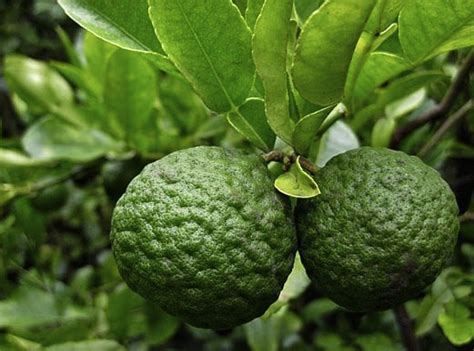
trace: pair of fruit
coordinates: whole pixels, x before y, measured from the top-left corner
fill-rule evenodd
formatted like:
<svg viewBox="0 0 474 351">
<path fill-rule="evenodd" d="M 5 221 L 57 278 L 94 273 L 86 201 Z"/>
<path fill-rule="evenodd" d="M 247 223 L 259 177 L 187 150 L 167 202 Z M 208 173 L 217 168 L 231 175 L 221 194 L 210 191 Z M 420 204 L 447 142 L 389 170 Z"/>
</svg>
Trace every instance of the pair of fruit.
<svg viewBox="0 0 474 351">
<path fill-rule="evenodd" d="M 435 279 L 453 250 L 459 226 L 455 198 L 448 186 L 435 171 L 414 157 L 386 149 L 362 148 L 334 157 L 316 176 L 322 194 L 314 199 L 299 201 L 293 214 L 288 199 L 276 192 L 267 168 L 259 156 L 213 147 L 198 147 L 173 153 L 147 167 L 131 183 L 114 210 L 111 238 L 115 257 L 121 274 L 130 287 L 145 298 L 155 301 L 165 310 L 191 324 L 203 328 L 226 329 L 249 321 L 261 315 L 277 297 L 292 267 L 295 251 L 299 250 L 308 274 L 319 288 L 337 303 L 353 311 L 383 310 L 413 298 Z"/>
</svg>

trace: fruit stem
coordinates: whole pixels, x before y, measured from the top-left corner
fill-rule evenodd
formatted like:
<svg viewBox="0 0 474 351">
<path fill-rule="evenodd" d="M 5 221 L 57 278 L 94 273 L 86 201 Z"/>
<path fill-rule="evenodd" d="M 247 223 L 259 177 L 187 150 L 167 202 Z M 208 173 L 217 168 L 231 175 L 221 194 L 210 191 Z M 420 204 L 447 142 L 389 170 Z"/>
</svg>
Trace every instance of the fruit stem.
<svg viewBox="0 0 474 351">
<path fill-rule="evenodd" d="M 268 163 L 273 161 L 282 163 L 287 164 L 289 160 L 291 164 L 295 163 L 297 160 L 297 155 L 293 153 L 289 159 L 286 154 L 278 150 L 274 150 L 270 152 L 262 155 L 263 160 Z M 308 172 L 313 175 L 317 173 L 317 167 L 309 160 L 301 156 L 300 155 L 299 162 L 302 168 Z"/>
<path fill-rule="evenodd" d="M 420 350 L 419 346 L 418 341 L 415 335 L 412 322 L 404 305 L 402 304 L 393 309 L 396 319 L 398 325 L 401 333 L 403 342 L 407 351 L 418 351 Z"/>
</svg>

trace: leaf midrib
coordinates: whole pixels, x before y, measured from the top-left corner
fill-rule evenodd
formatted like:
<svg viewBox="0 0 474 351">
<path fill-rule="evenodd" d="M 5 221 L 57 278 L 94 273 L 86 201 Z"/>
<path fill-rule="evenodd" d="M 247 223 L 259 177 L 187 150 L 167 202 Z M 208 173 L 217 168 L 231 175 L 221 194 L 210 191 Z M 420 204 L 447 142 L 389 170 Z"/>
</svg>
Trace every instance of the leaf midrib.
<svg viewBox="0 0 474 351">
<path fill-rule="evenodd" d="M 142 43 L 139 39 L 135 37 L 122 26 L 110 17 L 108 16 L 100 10 L 91 6 L 90 7 L 86 7 L 89 11 L 94 12 L 95 12 L 100 16 L 110 23 L 115 27 L 121 32 L 129 39 L 140 47 L 147 52 L 152 52 L 154 53 L 155 51 L 146 45 Z M 70 15 L 71 15 L 69 11 L 65 11 Z M 100 37 L 103 39 L 102 36 L 97 35 Z"/>
<path fill-rule="evenodd" d="M 193 35 L 199 47 L 199 48 L 211 69 L 212 72 L 215 78 L 227 99 L 233 111 L 239 113 L 229 94 L 217 72 L 215 68 L 200 39 L 198 35 L 192 26 L 190 20 L 188 16 L 185 12 L 180 1 L 177 1 L 178 7 L 181 13 L 185 20 L 186 24 Z"/>
</svg>

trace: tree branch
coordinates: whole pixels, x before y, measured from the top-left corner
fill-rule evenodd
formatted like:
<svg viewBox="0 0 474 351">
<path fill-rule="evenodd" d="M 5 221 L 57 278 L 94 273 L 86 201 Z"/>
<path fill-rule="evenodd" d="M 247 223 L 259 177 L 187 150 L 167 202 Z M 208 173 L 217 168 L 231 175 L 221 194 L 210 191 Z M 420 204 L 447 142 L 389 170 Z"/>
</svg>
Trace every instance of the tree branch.
<svg viewBox="0 0 474 351">
<path fill-rule="evenodd" d="M 474 50 L 471 50 L 467 58 L 461 67 L 446 94 L 440 103 L 436 105 L 431 109 L 427 111 L 418 118 L 405 124 L 397 130 L 392 139 L 390 147 L 393 148 L 398 148 L 403 139 L 415 130 L 428 123 L 442 118 L 453 106 L 461 92 L 466 81 L 469 77 L 470 72 L 474 66 Z"/>
<path fill-rule="evenodd" d="M 398 325 L 401 333 L 403 342 L 407 351 L 420 351 L 419 345 L 414 332 L 412 322 L 403 304 L 401 304 L 393 309 L 396 319 Z"/>
<path fill-rule="evenodd" d="M 423 146 L 418 154 L 419 157 L 422 157 L 426 155 L 443 137 L 455 124 L 463 118 L 473 109 L 474 105 L 472 100 L 470 100 L 466 103 L 462 107 L 446 120 L 429 141 Z"/>
</svg>

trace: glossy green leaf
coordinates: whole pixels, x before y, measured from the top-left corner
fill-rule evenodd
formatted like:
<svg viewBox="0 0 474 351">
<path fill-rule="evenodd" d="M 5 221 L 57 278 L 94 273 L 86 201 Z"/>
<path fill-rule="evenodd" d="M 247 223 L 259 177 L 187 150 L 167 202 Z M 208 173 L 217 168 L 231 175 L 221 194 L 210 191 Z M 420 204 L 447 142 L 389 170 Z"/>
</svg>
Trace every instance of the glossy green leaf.
<svg viewBox="0 0 474 351">
<path fill-rule="evenodd" d="M 457 49 L 474 45 L 474 0 L 407 0 L 405 5 L 400 14 L 399 23 L 399 34 L 402 47 L 406 57 L 411 61 L 417 63 L 421 62 L 441 53 Z"/>
<path fill-rule="evenodd" d="M 233 111 L 228 114 L 227 118 L 230 124 L 258 148 L 264 151 L 268 151 L 272 150 L 276 139 L 275 135 L 269 126 L 266 119 L 264 103 L 262 99 L 256 98 L 250 98 L 243 105 L 239 107 L 237 111 Z"/>
<path fill-rule="evenodd" d="M 87 341 L 69 342 L 61 344 L 55 345 L 44 348 L 44 351 L 126 351 L 125 347 L 124 347 L 117 342 L 112 340 L 89 340 Z"/>
<path fill-rule="evenodd" d="M 140 138 L 140 134 L 145 128 L 150 119 L 150 115 L 157 98 L 157 88 L 155 72 L 148 63 L 139 56 L 132 52 L 123 50 L 117 50 L 111 57 L 108 63 L 103 101 L 108 110 L 108 114 L 110 130 L 114 136 L 131 141 L 135 138 Z"/>
<path fill-rule="evenodd" d="M 373 12 L 372 13 L 367 22 L 366 31 L 375 33 L 379 33 L 383 31 L 389 27 L 393 22 L 395 22 L 405 2 L 411 1 L 409 0 L 378 0 Z"/>
<path fill-rule="evenodd" d="M 438 318 L 438 322 L 447 338 L 448 338 L 453 345 L 463 345 L 469 343 L 474 337 L 474 319 L 469 318 L 471 313 L 468 307 L 457 302 L 453 302 L 445 306 L 445 311 L 440 314 Z"/>
<path fill-rule="evenodd" d="M 118 1 L 102 0 L 58 0 L 58 2 L 69 16 L 80 25 L 97 36 L 113 44 L 125 49 L 143 52 L 149 52 L 160 53 L 162 50 L 159 42 L 156 38 L 154 31 L 148 16 L 148 5 L 147 0 L 122 0 Z"/>
<path fill-rule="evenodd" d="M 321 140 L 318 152 L 316 163 L 317 166 L 322 168 L 330 159 L 337 155 L 361 146 L 357 137 L 350 127 L 345 123 L 341 121 L 338 121 L 324 134 Z"/>
<path fill-rule="evenodd" d="M 265 0 L 248 0 L 247 7 L 245 14 L 245 17 L 248 25 L 252 30 L 255 26 L 255 24 L 260 13 Z"/>
<path fill-rule="evenodd" d="M 81 59 L 69 36 L 66 31 L 65 31 L 60 27 L 56 27 L 56 31 L 61 42 L 65 50 L 68 57 L 70 63 L 75 66 L 80 67 L 82 64 Z"/>
<path fill-rule="evenodd" d="M 70 64 L 59 62 L 52 62 L 51 65 L 59 72 L 69 81 L 77 87 L 82 90 L 91 97 L 98 99 L 101 97 L 103 88 L 101 82 L 97 80 L 95 75 L 91 72 L 82 68 Z"/>
<path fill-rule="evenodd" d="M 74 97 L 72 89 L 64 78 L 46 64 L 23 56 L 16 55 L 6 56 L 4 67 L 4 75 L 10 90 L 18 95 L 24 102 L 28 104 L 30 109 L 34 109 L 38 113 L 50 112 L 59 106 L 71 103 Z"/>
<path fill-rule="evenodd" d="M 279 176 L 275 181 L 275 185 L 276 189 L 282 193 L 291 197 L 298 198 L 311 198 L 316 196 L 320 194 L 319 188 L 313 177 L 304 170 L 299 162 L 300 158 L 298 157 L 297 161 L 292 165 L 289 171 Z"/>
<path fill-rule="evenodd" d="M 316 136 L 318 130 L 333 108 L 335 106 L 330 106 L 325 108 L 324 108 L 302 118 L 296 125 L 293 139 L 296 150 L 302 155 L 306 155 L 308 151 Z"/>
<path fill-rule="evenodd" d="M 447 79 L 447 77 L 444 73 L 435 71 L 427 71 L 423 72 L 415 72 L 395 80 L 380 92 L 376 102 L 378 106 L 382 108 L 417 91 L 435 82 L 443 79 Z"/>
<path fill-rule="evenodd" d="M 95 78 L 99 82 L 103 84 L 105 77 L 108 61 L 111 56 L 118 48 L 114 46 L 94 35 L 89 32 L 84 33 L 83 46 L 83 50 L 86 62 L 86 68 Z"/>
<path fill-rule="evenodd" d="M 58 322 L 61 317 L 56 306 L 53 295 L 40 289 L 25 285 L 21 287 L 12 295 L 10 299 L 0 301 L 0 327 L 19 328 L 24 328 L 36 326 L 44 324 Z"/>
<path fill-rule="evenodd" d="M 364 66 L 357 80 L 353 94 L 356 104 L 362 105 L 373 92 L 379 87 L 409 68 L 411 66 L 401 57 L 390 53 L 382 52 L 373 52 L 370 56 Z"/>
<path fill-rule="evenodd" d="M 371 139 L 371 146 L 376 147 L 388 147 L 390 143 L 393 133 L 396 127 L 396 123 L 395 119 L 391 118 L 383 118 L 378 120 L 374 127 L 373 127 Z"/>
<path fill-rule="evenodd" d="M 243 326 L 247 342 L 252 351 L 279 351 L 281 342 L 284 337 L 298 332 L 303 327 L 301 320 L 294 314 L 284 307 L 267 319 L 257 318 Z"/>
<path fill-rule="evenodd" d="M 409 95 L 395 101 L 389 104 L 385 108 L 385 115 L 389 118 L 396 119 L 408 114 L 409 113 L 414 111 L 421 106 L 426 100 L 426 94 L 427 94 L 425 89 L 421 89 Z"/>
<path fill-rule="evenodd" d="M 27 167 L 44 165 L 50 163 L 48 162 L 31 158 L 26 155 L 22 153 L 17 151 L 0 148 L 0 167 Z"/>
<path fill-rule="evenodd" d="M 454 300 L 454 295 L 447 279 L 452 270 L 448 268 L 442 272 L 433 284 L 431 289 L 431 293 L 424 298 L 421 303 L 419 309 L 416 319 L 415 332 L 417 336 L 422 336 L 428 333 L 436 324 L 439 316 L 443 309 L 444 305 Z"/>
<path fill-rule="evenodd" d="M 156 31 L 165 51 L 181 72 L 211 109 L 217 112 L 227 112 L 234 109 L 242 104 L 248 96 L 255 78 L 255 69 L 251 54 L 251 32 L 241 15 L 237 7 L 229 0 L 210 0 L 203 2 L 198 2 L 191 0 L 150 0 L 150 16 Z"/>
<path fill-rule="evenodd" d="M 305 23 L 310 16 L 322 5 L 323 1 L 324 0 L 295 0 L 294 3 L 295 3 L 295 7 L 296 13 L 298 17 L 299 23 L 301 24 Z"/>
<path fill-rule="evenodd" d="M 280 301 L 287 302 L 300 296 L 310 284 L 310 280 L 307 275 L 304 267 L 301 261 L 302 260 L 298 252 L 295 257 L 294 265 L 292 271 L 288 277 L 280 294 L 278 300 Z"/>
<path fill-rule="evenodd" d="M 293 65 L 293 76 L 296 87 L 303 97 L 313 103 L 321 105 L 328 105 L 339 102 L 343 98 L 345 84 L 353 54 L 357 43 L 375 3 L 375 0 L 327 0 L 307 21 L 299 38 Z"/>
<path fill-rule="evenodd" d="M 294 126 L 290 116 L 287 80 L 287 51 L 289 39 L 289 25 L 293 7 L 293 0 L 266 0 L 263 6 L 261 14 L 258 18 L 255 27 L 253 41 L 253 55 L 258 74 L 263 83 L 265 92 L 265 105 L 268 122 L 275 133 L 288 144 L 292 144 L 292 139 Z"/>
<path fill-rule="evenodd" d="M 22 141 L 24 149 L 34 158 L 44 160 L 68 160 L 80 162 L 86 162 L 102 156 L 110 152 L 119 151 L 121 146 L 107 135 L 97 130 L 89 129 L 82 129 L 74 127 L 69 124 L 54 118 L 45 118 L 28 129 L 23 137 Z"/>
</svg>

